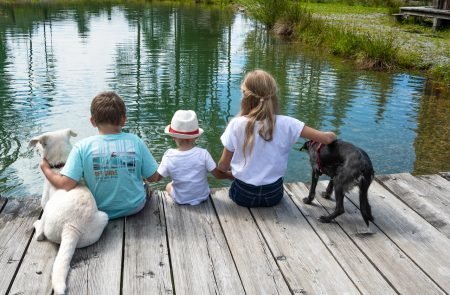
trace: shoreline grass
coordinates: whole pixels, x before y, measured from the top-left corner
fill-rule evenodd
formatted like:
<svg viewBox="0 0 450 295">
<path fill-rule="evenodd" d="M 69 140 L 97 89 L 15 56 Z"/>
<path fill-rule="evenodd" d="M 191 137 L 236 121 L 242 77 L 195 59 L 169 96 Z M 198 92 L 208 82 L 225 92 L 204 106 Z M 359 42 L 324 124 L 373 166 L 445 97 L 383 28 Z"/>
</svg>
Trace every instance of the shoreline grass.
<svg viewBox="0 0 450 295">
<path fill-rule="evenodd" d="M 306 3 L 281 0 L 287 12 L 279 11 L 275 13 L 264 5 L 272 0 L 256 0 L 251 2 L 258 3 L 258 13 L 254 15 L 254 6 L 245 6 L 246 0 L 240 2 L 246 8 L 248 13 L 264 24 L 275 33 L 284 32 L 291 32 L 291 38 L 311 46 L 319 46 L 328 50 L 331 54 L 353 60 L 357 66 L 366 69 L 380 70 L 403 69 L 420 71 L 432 79 L 450 86 L 450 48 L 449 31 L 433 32 L 429 28 L 414 24 L 407 24 L 403 25 L 395 23 L 390 15 L 397 1 L 389 1 L 391 7 L 376 7 L 338 3 Z M 286 15 L 292 14 L 295 10 L 296 17 L 286 22 Z M 270 23 L 263 17 L 259 16 L 264 13 L 271 14 Z M 284 26 L 290 29 L 278 29 Z M 293 6 L 295 2 L 297 7 Z"/>
</svg>

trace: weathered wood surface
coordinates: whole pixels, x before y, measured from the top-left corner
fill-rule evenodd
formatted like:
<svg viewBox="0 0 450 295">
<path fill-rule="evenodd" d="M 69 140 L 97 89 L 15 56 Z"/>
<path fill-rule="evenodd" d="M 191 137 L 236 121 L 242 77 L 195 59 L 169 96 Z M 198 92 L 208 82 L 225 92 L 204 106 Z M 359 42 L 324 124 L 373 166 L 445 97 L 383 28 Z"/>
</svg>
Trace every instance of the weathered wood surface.
<svg viewBox="0 0 450 295">
<path fill-rule="evenodd" d="M 417 179 L 418 178 L 425 182 L 430 186 L 433 187 L 433 190 L 437 191 L 436 197 L 438 200 L 438 206 L 443 205 L 447 208 L 450 207 L 450 181 L 439 175 L 423 175 L 421 176 L 417 176 Z"/>
<path fill-rule="evenodd" d="M 291 294 L 286 282 L 283 278 L 282 274 L 263 237 L 251 215 L 248 208 L 237 206 L 228 196 L 228 189 L 219 189 L 213 195 L 212 199 L 223 229 L 245 290 L 246 294 Z"/>
<path fill-rule="evenodd" d="M 1 273 L 0 278 L 0 294 L 5 294 L 9 288 L 32 236 L 33 232 L 33 223 L 38 218 L 41 213 L 40 203 L 35 199 L 12 199 L 7 202 L 0 215 L 0 269 Z"/>
<path fill-rule="evenodd" d="M 450 240 L 429 223 L 383 187 L 377 182 L 373 182 L 369 189 L 370 199 L 370 203 L 372 207 L 372 212 L 375 219 L 374 223 L 410 258 L 429 276 L 443 289 L 449 291 L 450 287 Z M 354 190 L 347 195 L 354 204 L 358 204 L 358 195 Z"/>
<path fill-rule="evenodd" d="M 137 214 L 126 218 L 125 227 L 125 239 L 123 281 L 123 294 L 160 294 L 173 294 L 173 288 L 170 273 L 169 255 L 168 251 L 165 220 L 163 207 L 161 199 L 155 194 L 147 203 L 143 210 Z"/>
<path fill-rule="evenodd" d="M 37 241 L 34 234 L 23 261 L 21 264 L 9 294 L 51 294 L 52 290 L 51 281 L 51 274 L 53 265 L 58 249 L 59 245 L 45 240 L 43 241 Z"/>
<path fill-rule="evenodd" d="M 121 280 L 122 247 L 124 227 L 124 219 L 116 219 L 109 222 L 98 242 L 85 248 L 77 249 L 71 262 L 71 267 L 67 281 L 67 294 L 103 294 L 107 295 L 120 294 Z"/>
<path fill-rule="evenodd" d="M 346 199 L 344 203 L 345 205 L 345 213 L 335 219 L 346 233 L 390 283 L 400 294 L 443 294 L 442 290 L 403 252 L 401 247 L 397 246 L 391 239 L 389 235 L 372 224 L 371 229 L 372 235 L 364 234 L 366 228 L 359 210 L 354 204 Z M 334 200 L 328 200 L 320 197 L 315 199 L 330 213 L 334 211 L 335 205 Z M 376 222 L 379 218 L 386 218 L 378 214 L 374 202 L 374 198 L 383 198 L 383 196 L 377 195 L 369 192 L 369 201 L 372 207 L 372 211 Z M 317 194 L 325 190 L 328 182 L 320 182 L 317 186 Z M 401 227 L 402 225 L 398 223 L 393 227 Z M 409 212 L 406 209 L 404 213 Z"/>
<path fill-rule="evenodd" d="M 315 199 L 311 205 L 307 205 L 303 203 L 302 199 L 308 196 L 309 191 L 305 185 L 301 183 L 291 183 L 285 185 L 287 192 L 301 211 L 315 231 L 345 271 L 363 294 L 396 294 L 396 292 L 384 278 L 380 272 L 372 264 L 372 263 L 352 239 L 351 236 L 346 234 L 343 228 L 353 227 L 358 224 L 361 227 L 366 227 L 362 219 L 356 220 L 346 219 L 348 220 L 340 220 L 339 223 L 323 223 L 318 220 L 320 216 L 329 214 Z M 340 224 L 344 222 L 349 221 L 348 225 Z M 372 237 L 366 235 L 366 239 L 371 239 Z"/>
<path fill-rule="evenodd" d="M 273 255 L 277 260 L 280 268 L 293 293 L 334 294 L 342 294 L 346 293 L 355 294 L 359 293 L 358 289 L 342 269 L 323 243 L 310 226 L 307 221 L 289 197 L 286 194 L 278 205 L 270 208 L 252 208 L 251 211 L 262 233 L 270 248 Z"/>
<path fill-rule="evenodd" d="M 244 290 L 225 238 L 210 200 L 195 206 L 186 205 L 182 206 L 175 203 L 166 193 L 162 192 L 159 197 L 163 198 L 171 261 L 175 294 L 245 294 Z"/>
<path fill-rule="evenodd" d="M 381 175 L 376 178 L 380 183 L 415 211 L 446 236 L 450 239 L 450 182 L 438 176 L 434 177 L 421 178 L 415 177 L 407 173 L 401 173 L 399 174 Z"/>
<path fill-rule="evenodd" d="M 450 10 L 437 9 L 432 7 L 400 7 L 400 12 L 403 13 L 410 15 L 417 16 L 434 18 L 445 19 L 450 19 Z"/>
<path fill-rule="evenodd" d="M 345 202 L 346 213 L 336 218 L 335 222 L 327 224 L 320 223 L 317 218 L 334 210 L 335 202 L 318 196 L 312 205 L 305 205 L 302 201 L 309 191 L 303 183 L 286 184 L 287 195 L 278 206 L 250 209 L 237 206 L 228 197 L 228 189 L 215 190 L 211 199 L 197 206 L 176 205 L 166 194 L 161 192 L 152 198 L 141 212 L 133 216 L 110 221 L 99 242 L 89 247 L 76 250 L 68 277 L 68 294 L 228 294 L 360 294 L 450 294 L 450 239 L 430 223 L 437 219 L 424 218 L 423 208 L 434 208 L 441 219 L 448 218 L 449 181 L 437 175 L 415 177 L 403 174 L 395 179 L 381 175 L 370 187 L 369 197 L 375 219 L 371 226 L 371 234 L 367 234 L 365 225 L 360 214 L 357 190 L 350 191 Z M 51 269 L 59 246 L 47 241 L 36 241 L 33 236 L 33 222 L 38 219 L 41 211 L 38 200 L 5 200 L 0 198 L 0 294 L 51 294 Z M 415 208 L 405 203 L 406 198 L 417 203 L 417 198 L 428 206 Z M 318 193 L 325 189 L 326 182 L 319 182 Z M 388 189 L 395 181 L 401 189 Z"/>
</svg>

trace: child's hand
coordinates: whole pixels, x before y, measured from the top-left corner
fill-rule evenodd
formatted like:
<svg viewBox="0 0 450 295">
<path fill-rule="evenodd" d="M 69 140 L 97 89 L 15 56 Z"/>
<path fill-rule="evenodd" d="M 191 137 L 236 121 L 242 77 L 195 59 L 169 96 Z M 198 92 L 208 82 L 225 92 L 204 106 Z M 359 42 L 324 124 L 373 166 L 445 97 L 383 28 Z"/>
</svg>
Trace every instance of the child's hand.
<svg viewBox="0 0 450 295">
<path fill-rule="evenodd" d="M 48 170 L 51 169 L 50 165 L 46 159 L 44 158 L 42 158 L 40 162 L 40 167 L 42 171 Z"/>
<path fill-rule="evenodd" d="M 220 179 L 227 179 L 234 180 L 234 178 L 230 171 L 228 171 L 224 172 L 216 168 L 215 169 L 211 171 L 211 173 L 215 178 Z"/>
<path fill-rule="evenodd" d="M 226 176 L 226 178 L 230 180 L 234 180 L 235 179 L 231 172 L 232 171 L 226 171 L 228 172 L 224 172 Z"/>
</svg>

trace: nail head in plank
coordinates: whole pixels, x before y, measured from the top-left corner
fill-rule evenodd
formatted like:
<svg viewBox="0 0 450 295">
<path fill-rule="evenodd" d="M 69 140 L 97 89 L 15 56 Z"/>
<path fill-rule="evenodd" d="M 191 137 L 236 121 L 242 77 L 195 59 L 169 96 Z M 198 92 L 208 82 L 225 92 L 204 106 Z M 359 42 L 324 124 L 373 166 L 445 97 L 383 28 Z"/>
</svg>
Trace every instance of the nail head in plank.
<svg viewBox="0 0 450 295">
<path fill-rule="evenodd" d="M 330 223 L 323 223 L 318 220 L 320 216 L 329 214 L 315 199 L 311 205 L 304 204 L 302 199 L 308 196 L 309 191 L 303 183 L 290 183 L 285 185 L 294 202 L 304 214 L 309 222 L 336 259 L 357 286 L 360 291 L 364 294 L 395 294 L 396 292 L 383 277 L 367 258 L 364 254 L 355 244 L 352 240 L 338 224 L 334 222 Z M 356 224 L 362 228 L 367 228 L 362 219 Z M 354 226 L 354 223 L 349 226 Z"/>
<path fill-rule="evenodd" d="M 67 294 L 90 293 L 110 295 L 119 294 L 121 283 L 121 273 L 122 251 L 124 221 L 123 217 L 118 219 L 110 220 L 98 242 L 85 248 L 81 248 L 76 250 L 71 262 L 71 268 L 67 280 Z"/>
<path fill-rule="evenodd" d="M 447 292 L 450 292 L 450 250 L 450 240 L 420 216 L 378 183 L 379 182 L 373 182 L 369 189 L 369 198 L 375 220 L 375 224 L 391 239 L 425 272 L 442 288 Z M 353 191 L 347 195 L 353 203 L 358 204 L 358 195 Z"/>
<path fill-rule="evenodd" d="M 228 189 L 218 189 L 212 195 L 212 199 L 223 229 L 236 265 L 245 290 L 247 294 L 291 294 L 287 285 L 272 255 L 248 209 L 244 207 L 238 206 L 228 197 Z"/>
<path fill-rule="evenodd" d="M 37 220 L 41 212 L 40 203 L 38 199 L 9 199 L 4 208 L 0 214 L 0 267 L 1 271 L 0 280 L 0 293 L 4 295 L 9 287 L 19 265 L 33 233 L 33 224 L 35 220 Z"/>
<path fill-rule="evenodd" d="M 210 200 L 194 206 L 176 204 L 171 197 L 162 191 L 160 196 L 164 199 L 164 209 L 168 234 L 169 246 L 175 293 L 180 294 L 244 294 L 244 290 L 220 225 Z"/>
<path fill-rule="evenodd" d="M 166 236 L 166 229 L 162 201 L 156 192 L 153 197 L 148 201 L 142 211 L 132 216 L 126 217 L 125 228 L 124 270 L 123 273 L 123 294 L 148 294 L 151 289 L 151 293 L 160 294 L 174 294 L 171 280 L 168 248 Z"/>
<path fill-rule="evenodd" d="M 339 216 L 335 219 L 338 223 L 379 270 L 383 275 L 396 289 L 401 294 L 442 294 L 443 292 L 400 248 L 376 226 L 371 224 L 372 235 L 361 234 L 360 224 L 364 223 L 359 209 L 351 202 L 345 198 L 345 213 Z M 378 198 L 383 198 L 384 196 L 378 196 L 369 190 L 369 201 L 372 207 L 372 211 L 375 219 L 375 224 L 381 218 L 389 218 L 389 217 L 377 215 L 377 209 L 373 199 Z M 316 200 L 330 213 L 335 209 L 335 201 L 316 196 Z M 328 183 L 324 181 L 320 181 L 317 186 L 316 194 L 325 190 Z M 395 228 L 402 226 L 394 222 L 391 226 Z"/>
<path fill-rule="evenodd" d="M 273 254 L 277 258 L 278 264 L 293 293 L 300 292 L 323 294 L 328 293 L 342 294 L 346 293 L 355 294 L 360 292 L 339 265 L 287 194 L 286 193 L 280 203 L 275 206 L 266 208 L 252 208 L 251 210 L 259 227 Z"/>
<path fill-rule="evenodd" d="M 51 278 L 52 268 L 59 246 L 59 245 L 47 240 L 39 241 L 36 240 L 34 235 L 26 254 L 15 278 L 9 294 L 51 294 L 52 289 Z"/>
<path fill-rule="evenodd" d="M 382 185 L 386 187 L 396 196 L 446 236 L 450 239 L 450 198 L 447 198 L 446 194 L 437 188 L 437 185 L 429 181 L 415 177 L 408 173 L 401 173 L 397 174 L 383 175 L 377 176 L 377 180 L 381 182 Z M 445 184 L 447 184 L 446 180 L 438 176 Z M 446 193 L 450 195 L 450 191 Z"/>
</svg>

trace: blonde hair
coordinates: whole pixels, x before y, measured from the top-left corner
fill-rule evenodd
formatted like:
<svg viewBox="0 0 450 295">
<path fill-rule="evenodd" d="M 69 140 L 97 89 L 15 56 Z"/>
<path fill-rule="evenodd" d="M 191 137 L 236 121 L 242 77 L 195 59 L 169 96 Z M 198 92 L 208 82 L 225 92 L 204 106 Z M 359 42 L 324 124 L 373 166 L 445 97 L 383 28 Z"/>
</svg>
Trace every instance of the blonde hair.
<svg viewBox="0 0 450 295">
<path fill-rule="evenodd" d="M 276 80 L 268 72 L 261 70 L 254 70 L 254 71 L 247 73 L 241 85 L 241 89 L 243 94 L 239 116 L 246 116 L 248 120 L 245 130 L 245 137 L 243 149 L 244 158 L 246 157 L 246 153 L 251 154 L 254 143 L 254 131 L 256 122 L 261 122 L 257 133 L 266 141 L 270 141 L 273 139 L 273 135 L 275 124 L 275 117 L 279 112 Z"/>
</svg>

